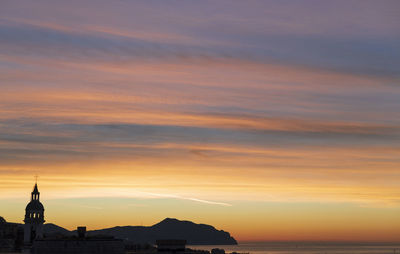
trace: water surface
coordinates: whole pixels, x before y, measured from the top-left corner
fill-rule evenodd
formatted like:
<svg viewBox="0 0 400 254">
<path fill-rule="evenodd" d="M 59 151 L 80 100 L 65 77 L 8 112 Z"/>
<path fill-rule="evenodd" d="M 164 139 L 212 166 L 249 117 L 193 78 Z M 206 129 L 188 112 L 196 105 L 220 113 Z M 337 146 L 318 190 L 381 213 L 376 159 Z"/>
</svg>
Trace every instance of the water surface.
<svg viewBox="0 0 400 254">
<path fill-rule="evenodd" d="M 188 246 L 189 248 L 196 249 L 210 250 L 214 248 L 221 248 L 228 252 L 234 252 L 256 254 L 290 254 L 295 253 L 306 254 L 400 254 L 400 243 L 336 243 L 294 242 L 261 242 L 256 243 L 241 243 L 237 246 L 233 245 L 216 245 L 194 246 Z"/>
</svg>

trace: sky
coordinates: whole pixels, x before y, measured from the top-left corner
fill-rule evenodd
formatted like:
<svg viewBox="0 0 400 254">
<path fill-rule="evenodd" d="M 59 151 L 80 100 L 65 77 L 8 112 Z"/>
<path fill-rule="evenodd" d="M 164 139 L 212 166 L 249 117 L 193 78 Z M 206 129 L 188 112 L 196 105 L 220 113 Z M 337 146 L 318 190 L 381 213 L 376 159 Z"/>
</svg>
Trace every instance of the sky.
<svg viewBox="0 0 400 254">
<path fill-rule="evenodd" d="M 400 241 L 400 54 L 400 2 L 396 0 L 274 1 L 151 1 L 10 1 L 0 1 L 0 214 L 8 221 L 21 222 L 37 175 L 46 220 L 69 229 L 82 225 L 95 229 L 120 225 L 152 225 L 167 217 L 209 224 L 229 232 L 239 241 L 312 240 L 335 241 Z"/>
</svg>

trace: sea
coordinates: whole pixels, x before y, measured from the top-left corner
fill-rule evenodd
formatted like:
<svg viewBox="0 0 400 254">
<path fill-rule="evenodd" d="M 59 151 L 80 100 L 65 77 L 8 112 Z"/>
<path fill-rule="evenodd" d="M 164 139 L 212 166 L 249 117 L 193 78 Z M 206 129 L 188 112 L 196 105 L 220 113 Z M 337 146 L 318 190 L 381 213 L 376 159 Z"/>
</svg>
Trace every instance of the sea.
<svg viewBox="0 0 400 254">
<path fill-rule="evenodd" d="M 237 245 L 217 245 L 187 246 L 188 248 L 202 250 L 208 250 L 210 251 L 214 248 L 224 249 L 226 253 L 230 253 L 235 252 L 239 253 L 260 254 L 292 254 L 296 253 L 303 254 L 373 254 L 400 254 L 400 243 L 332 243 L 310 242 L 259 242 L 253 243 L 240 243 Z"/>
</svg>

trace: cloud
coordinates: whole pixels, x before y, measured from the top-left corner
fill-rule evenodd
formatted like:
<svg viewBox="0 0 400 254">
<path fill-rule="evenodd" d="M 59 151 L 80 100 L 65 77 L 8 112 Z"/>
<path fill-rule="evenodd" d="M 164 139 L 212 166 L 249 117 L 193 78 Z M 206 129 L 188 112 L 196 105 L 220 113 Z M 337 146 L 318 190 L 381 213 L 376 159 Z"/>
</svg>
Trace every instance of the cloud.
<svg viewBox="0 0 400 254">
<path fill-rule="evenodd" d="M 229 8 L 228 13 L 212 18 L 213 26 L 207 21 L 201 20 L 195 12 L 196 19 L 189 14 L 194 9 L 188 8 L 188 14 L 180 13 L 171 24 L 162 30 L 156 30 L 147 23 L 137 29 L 121 28 L 121 24 L 113 26 L 99 23 L 75 24 L 69 20 L 61 20 L 60 24 L 42 21 L 36 19 L 8 17 L 2 19 L 0 30 L 2 49 L 14 55 L 24 55 L 29 54 L 38 58 L 47 58 L 79 61 L 128 62 L 133 60 L 158 61 L 162 59 L 185 62 L 189 60 L 204 59 L 216 60 L 221 59 L 235 59 L 253 62 L 270 63 L 278 62 L 287 65 L 307 66 L 316 69 L 381 77 L 399 78 L 400 61 L 398 61 L 400 54 L 398 44 L 400 36 L 392 25 L 396 23 L 396 15 L 389 16 L 391 30 L 383 31 L 387 27 L 370 22 L 365 28 L 360 22 L 353 25 L 363 30 L 375 26 L 371 35 L 358 34 L 356 30 L 342 34 L 339 29 L 347 30 L 343 23 L 329 32 L 323 26 L 332 26 L 323 22 L 326 18 L 318 16 L 314 17 L 318 22 L 305 21 L 300 13 L 293 19 L 301 19 L 305 24 L 290 24 L 283 22 L 277 22 L 278 17 L 272 18 L 255 10 L 244 7 L 246 11 L 241 19 L 229 12 L 237 12 Z M 150 8 L 151 4 L 142 8 L 156 13 L 160 21 L 170 17 L 156 8 Z M 337 12 L 344 14 L 347 22 L 354 22 L 352 17 L 342 5 Z M 144 15 L 130 15 L 132 24 Z M 300 9 L 305 12 L 302 5 L 293 4 L 285 7 Z M 363 21 L 372 17 L 371 12 L 361 14 Z M 258 20 L 248 14 L 257 11 Z M 276 4 L 275 8 L 281 13 L 282 6 Z M 373 18 L 379 23 L 379 15 Z M 187 19 L 193 22 L 180 22 Z M 384 14 L 390 13 L 389 7 Z M 321 9 L 325 6 L 316 5 Z M 310 27 L 315 27 L 314 33 Z M 381 33 L 387 35 L 382 38 Z M 239 17 L 243 14 L 236 13 Z M 183 9 L 188 7 L 179 6 Z"/>
<path fill-rule="evenodd" d="M 104 210 L 104 207 L 95 206 L 81 205 L 74 205 L 76 206 L 89 209 L 100 210 Z"/>
<path fill-rule="evenodd" d="M 0 168 L 0 175 L 4 175 L 8 176 L 12 175 L 16 176 L 21 175 L 32 174 L 32 170 L 22 169 L 14 169 Z"/>
<path fill-rule="evenodd" d="M 34 3 L 17 4 L 13 1 L 2 2 L 0 28 L 0 197 L 26 197 L 36 173 L 40 174 L 40 186 L 45 199 L 94 197 L 109 198 L 126 197 L 131 202 L 133 197 L 168 200 L 168 205 L 182 199 L 188 205 L 199 204 L 192 216 L 221 207 L 236 206 L 222 220 L 230 220 L 241 210 L 248 217 L 249 210 L 257 211 L 256 219 L 263 217 L 268 206 L 248 208 L 244 203 L 251 201 L 261 204 L 284 202 L 305 205 L 306 209 L 317 211 L 309 203 L 341 203 L 399 207 L 398 169 L 400 154 L 400 89 L 398 85 L 400 69 L 398 1 L 337 1 L 333 3 L 316 1 L 267 1 L 161 2 L 98 1 L 71 1 L 67 3 L 39 0 Z M 114 219 L 125 217 L 116 215 L 119 208 L 107 214 Z M 101 210 L 102 204 L 87 208 Z M 246 220 L 238 220 L 241 226 L 248 224 Z M 289 216 L 287 222 L 292 224 L 293 216 Z"/>
<path fill-rule="evenodd" d="M 201 203 L 206 204 L 214 205 L 227 206 L 232 206 L 231 204 L 222 202 L 218 202 L 206 200 L 190 197 L 186 197 L 178 195 L 168 194 L 153 193 L 145 192 L 139 192 L 146 195 L 164 198 L 172 198 L 176 199 L 187 200 Z"/>
</svg>

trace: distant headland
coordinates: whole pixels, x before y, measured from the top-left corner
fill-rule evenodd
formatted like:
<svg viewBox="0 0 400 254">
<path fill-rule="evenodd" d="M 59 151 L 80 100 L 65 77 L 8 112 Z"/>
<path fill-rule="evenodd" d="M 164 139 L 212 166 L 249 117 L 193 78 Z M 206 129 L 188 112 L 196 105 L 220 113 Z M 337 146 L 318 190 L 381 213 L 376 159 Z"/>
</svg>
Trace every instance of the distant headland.
<svg viewBox="0 0 400 254">
<path fill-rule="evenodd" d="M 101 235 L 113 236 L 117 238 L 135 242 L 138 243 L 149 243 L 154 244 L 157 239 L 185 239 L 189 245 L 235 245 L 238 243 L 229 233 L 222 230 L 218 230 L 212 226 L 204 224 L 197 224 L 190 221 L 183 221 L 172 218 L 167 218 L 152 226 L 118 226 L 104 229 L 89 231 L 87 232 L 88 236 Z M 77 233 L 74 231 L 68 231 L 68 230 L 53 224 L 44 224 L 43 229 L 43 234 L 48 235 L 54 234 L 73 235 Z"/>
</svg>

